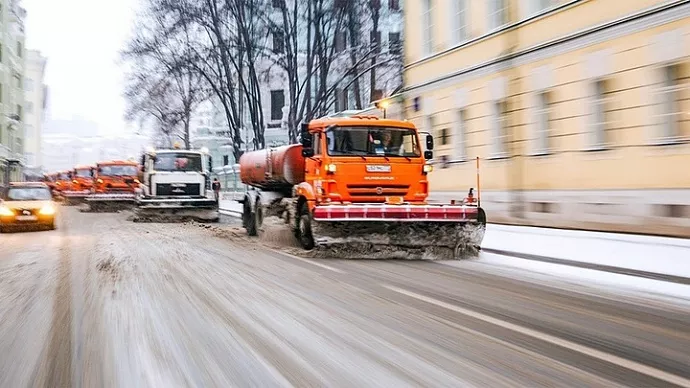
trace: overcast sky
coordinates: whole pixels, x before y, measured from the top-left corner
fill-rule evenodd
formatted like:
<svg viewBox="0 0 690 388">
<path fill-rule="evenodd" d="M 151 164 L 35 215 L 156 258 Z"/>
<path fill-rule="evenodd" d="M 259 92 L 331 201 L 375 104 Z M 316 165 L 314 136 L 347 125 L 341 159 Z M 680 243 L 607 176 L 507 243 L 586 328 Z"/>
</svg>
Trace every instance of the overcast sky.
<svg viewBox="0 0 690 388">
<path fill-rule="evenodd" d="M 53 119 L 68 119 L 79 117 L 96 121 L 102 134 L 115 134 L 126 130 L 123 117 L 124 103 L 122 96 L 123 74 L 117 63 L 121 49 L 130 35 L 138 0 L 22 0 L 22 4 L 28 13 L 26 27 L 27 48 L 40 50 L 48 59 L 45 83 L 50 87 L 50 112 Z"/>
</svg>

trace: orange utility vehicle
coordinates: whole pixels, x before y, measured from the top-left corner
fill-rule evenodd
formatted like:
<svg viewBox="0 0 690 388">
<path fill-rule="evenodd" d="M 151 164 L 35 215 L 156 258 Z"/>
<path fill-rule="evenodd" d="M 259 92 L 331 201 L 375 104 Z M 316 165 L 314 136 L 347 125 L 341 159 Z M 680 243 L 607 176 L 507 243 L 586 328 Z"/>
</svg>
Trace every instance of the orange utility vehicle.
<svg viewBox="0 0 690 388">
<path fill-rule="evenodd" d="M 94 179 L 94 186 L 92 192 L 86 199 L 89 206 L 89 211 L 99 212 L 123 210 L 135 206 L 135 189 L 139 187 L 139 181 L 138 176 L 139 170 L 137 162 L 131 161 L 114 160 L 112 161 L 100 162 L 96 164 Z"/>
<path fill-rule="evenodd" d="M 66 170 L 64 171 L 60 171 L 56 173 L 55 186 L 55 191 L 58 196 L 62 197 L 64 191 L 70 190 L 71 184 L 71 172 Z"/>
<path fill-rule="evenodd" d="M 282 215 L 291 226 L 302 247 L 308 250 L 319 247 L 350 258 L 423 258 L 429 255 L 461 257 L 477 252 L 483 239 L 487 217 L 480 206 L 479 195 L 448 204 L 434 204 L 427 202 L 429 191 L 428 174 L 433 168 L 427 161 L 433 157 L 433 136 L 425 135 L 426 151 L 422 151 L 419 132 L 411 122 L 378 118 L 370 116 L 328 117 L 312 121 L 301 128 L 301 144 L 291 145 L 245 153 L 240 159 L 240 180 L 251 187 L 241 201 L 243 205 L 243 224 L 249 235 L 257 235 L 265 216 Z"/>
<path fill-rule="evenodd" d="M 69 187 L 69 189 L 62 191 L 62 195 L 66 200 L 68 204 L 74 204 L 83 203 L 87 197 L 91 192 L 93 185 L 94 166 L 90 165 L 78 165 L 70 172 L 71 180 Z"/>
</svg>

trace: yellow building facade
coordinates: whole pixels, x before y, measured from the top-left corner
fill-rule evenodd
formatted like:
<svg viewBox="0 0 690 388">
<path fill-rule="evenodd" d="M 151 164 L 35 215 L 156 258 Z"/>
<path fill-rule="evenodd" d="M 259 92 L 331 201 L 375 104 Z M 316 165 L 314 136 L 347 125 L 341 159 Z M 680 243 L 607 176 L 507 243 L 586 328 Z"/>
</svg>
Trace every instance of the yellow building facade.
<svg viewBox="0 0 690 388">
<path fill-rule="evenodd" d="M 517 224 L 690 236 L 690 17 L 690 1 L 631 0 L 415 0 L 406 2 L 405 31 L 404 116 L 435 136 L 435 170 L 430 177 L 435 199 L 464 197 L 469 187 L 475 187 L 475 157 L 481 159 L 481 197 L 490 221 Z"/>
</svg>

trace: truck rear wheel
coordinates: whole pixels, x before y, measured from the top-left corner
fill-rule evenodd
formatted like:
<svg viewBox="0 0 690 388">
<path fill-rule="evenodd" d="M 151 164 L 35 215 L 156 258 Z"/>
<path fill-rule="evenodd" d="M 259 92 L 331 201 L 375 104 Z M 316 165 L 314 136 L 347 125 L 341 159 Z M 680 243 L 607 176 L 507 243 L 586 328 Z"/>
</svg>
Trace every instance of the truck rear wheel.
<svg viewBox="0 0 690 388">
<path fill-rule="evenodd" d="M 245 200 L 243 208 L 243 224 L 249 236 L 258 236 L 258 231 L 255 214 L 251 210 L 251 206 L 248 200 Z"/>
<path fill-rule="evenodd" d="M 314 240 L 311 226 L 312 220 L 306 203 L 302 203 L 298 210 L 298 215 L 296 220 L 297 224 L 297 236 L 301 245 L 303 249 L 310 250 L 314 248 L 315 244 Z"/>
</svg>

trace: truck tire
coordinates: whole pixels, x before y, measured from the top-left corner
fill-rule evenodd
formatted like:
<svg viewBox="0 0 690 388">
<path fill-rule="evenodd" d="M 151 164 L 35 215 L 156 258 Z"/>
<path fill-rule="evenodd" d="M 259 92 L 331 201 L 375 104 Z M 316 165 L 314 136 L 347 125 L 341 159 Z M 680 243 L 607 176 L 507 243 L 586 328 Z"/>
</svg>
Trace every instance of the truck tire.
<svg viewBox="0 0 690 388">
<path fill-rule="evenodd" d="M 297 226 L 297 236 L 299 241 L 302 248 L 306 250 L 312 250 L 315 246 L 315 242 L 313 236 L 311 225 L 312 220 L 308 208 L 306 201 L 299 206 L 298 213 L 296 218 Z"/>
<path fill-rule="evenodd" d="M 258 231 L 255 214 L 251 210 L 251 206 L 247 200 L 243 207 L 243 223 L 248 235 L 251 236 L 258 236 Z"/>
</svg>

